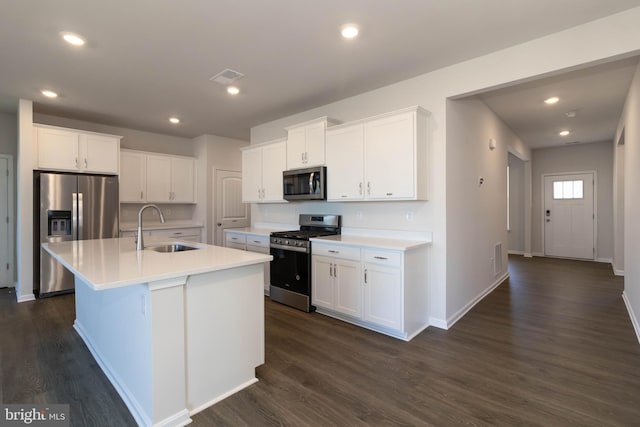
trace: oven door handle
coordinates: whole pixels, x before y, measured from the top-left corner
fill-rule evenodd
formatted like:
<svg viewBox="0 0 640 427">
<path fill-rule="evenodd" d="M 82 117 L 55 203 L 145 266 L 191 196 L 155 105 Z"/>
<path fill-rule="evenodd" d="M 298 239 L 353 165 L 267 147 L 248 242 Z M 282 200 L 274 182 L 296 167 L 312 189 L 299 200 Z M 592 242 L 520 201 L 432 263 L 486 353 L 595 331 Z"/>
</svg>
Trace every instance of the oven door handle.
<svg viewBox="0 0 640 427">
<path fill-rule="evenodd" d="M 309 253 L 309 248 L 288 246 L 271 243 L 270 248 L 286 250 L 287 251 L 299 252 L 304 253 Z"/>
</svg>

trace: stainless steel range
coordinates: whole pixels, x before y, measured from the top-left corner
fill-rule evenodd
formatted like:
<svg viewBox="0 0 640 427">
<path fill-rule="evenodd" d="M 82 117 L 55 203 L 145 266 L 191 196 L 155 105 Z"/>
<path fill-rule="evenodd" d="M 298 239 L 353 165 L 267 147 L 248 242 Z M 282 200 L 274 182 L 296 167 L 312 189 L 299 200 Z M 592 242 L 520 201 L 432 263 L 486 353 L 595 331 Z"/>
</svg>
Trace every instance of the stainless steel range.
<svg viewBox="0 0 640 427">
<path fill-rule="evenodd" d="M 296 230 L 270 233 L 270 253 L 273 257 L 270 267 L 270 298 L 275 301 L 309 312 L 316 310 L 311 301 L 311 245 L 310 238 L 323 236 L 340 234 L 341 216 L 337 215 L 318 215 L 300 214 L 299 219 L 300 229 Z"/>
</svg>

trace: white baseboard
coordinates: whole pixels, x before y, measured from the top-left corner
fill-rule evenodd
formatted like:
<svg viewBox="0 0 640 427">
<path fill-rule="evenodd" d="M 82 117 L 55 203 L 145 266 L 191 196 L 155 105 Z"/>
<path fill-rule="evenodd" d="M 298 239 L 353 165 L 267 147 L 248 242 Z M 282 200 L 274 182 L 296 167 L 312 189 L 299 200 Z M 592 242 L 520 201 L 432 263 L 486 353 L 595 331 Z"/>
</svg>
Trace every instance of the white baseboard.
<svg viewBox="0 0 640 427">
<path fill-rule="evenodd" d="M 531 258 L 534 256 L 530 253 L 526 253 L 525 251 L 524 256 L 526 258 Z"/>
<path fill-rule="evenodd" d="M 596 258 L 595 261 L 601 263 L 606 263 L 611 264 L 613 260 L 611 259 L 613 258 Z"/>
<path fill-rule="evenodd" d="M 543 257 L 546 255 L 542 252 L 533 252 L 532 255 L 532 257 Z"/>
<path fill-rule="evenodd" d="M 510 250 L 508 250 L 508 254 L 513 255 L 523 255 L 525 254 L 524 251 Z"/>
<path fill-rule="evenodd" d="M 617 269 L 612 265 L 613 270 L 614 274 L 614 275 L 619 276 L 624 276 L 624 270 L 621 270 Z"/>
<path fill-rule="evenodd" d="M 622 296 L 624 302 L 626 306 L 633 326 L 636 333 L 636 336 L 640 344 L 640 325 L 631 305 L 628 299 L 625 291 L 623 291 Z"/>
<path fill-rule="evenodd" d="M 429 320 L 429 325 L 432 326 L 436 327 L 440 329 L 446 330 L 448 329 L 446 320 L 438 318 L 430 317 Z"/>
<path fill-rule="evenodd" d="M 447 319 L 446 325 L 445 329 L 449 329 L 480 301 L 489 294 L 502 283 L 509 278 L 509 273 L 505 272 L 491 285 L 483 291 L 463 307 Z"/>
<path fill-rule="evenodd" d="M 259 381 L 256 377 L 250 380 L 215 398 L 210 401 L 190 410 L 188 414 L 192 416 L 202 411 L 234 394 L 243 389 Z"/>
</svg>

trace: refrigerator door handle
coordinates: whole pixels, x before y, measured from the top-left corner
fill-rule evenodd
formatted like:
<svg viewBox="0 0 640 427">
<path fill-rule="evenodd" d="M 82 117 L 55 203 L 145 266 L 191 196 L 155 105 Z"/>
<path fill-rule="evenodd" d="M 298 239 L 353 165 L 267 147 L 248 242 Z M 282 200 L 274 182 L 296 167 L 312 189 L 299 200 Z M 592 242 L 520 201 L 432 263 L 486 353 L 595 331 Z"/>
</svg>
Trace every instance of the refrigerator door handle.
<svg viewBox="0 0 640 427">
<path fill-rule="evenodd" d="M 83 192 L 78 192 L 77 195 L 78 202 L 77 205 L 78 228 L 78 232 L 77 239 L 82 241 L 83 237 L 83 210 L 84 212 L 83 205 Z"/>
<path fill-rule="evenodd" d="M 78 210 L 77 197 L 78 193 L 73 192 L 75 193 L 72 193 L 72 211 L 71 215 L 72 223 L 72 231 L 71 229 L 72 236 L 72 240 L 76 240 L 78 236 Z"/>
</svg>

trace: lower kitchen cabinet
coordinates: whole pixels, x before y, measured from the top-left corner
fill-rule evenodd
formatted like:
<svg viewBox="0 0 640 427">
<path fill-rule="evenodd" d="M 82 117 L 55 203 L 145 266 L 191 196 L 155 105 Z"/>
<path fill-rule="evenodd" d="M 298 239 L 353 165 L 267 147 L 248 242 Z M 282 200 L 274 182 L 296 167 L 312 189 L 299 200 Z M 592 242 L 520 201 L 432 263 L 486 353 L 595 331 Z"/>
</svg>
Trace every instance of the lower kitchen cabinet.
<svg viewBox="0 0 640 427">
<path fill-rule="evenodd" d="M 327 308 L 351 316 L 358 317 L 362 317 L 362 288 L 360 285 L 360 262 L 321 256 L 312 256 L 312 300 L 314 305 Z"/>
<path fill-rule="evenodd" d="M 253 234 L 243 231 L 225 230 L 225 247 L 265 254 L 270 254 L 270 246 L 269 235 L 259 234 Z M 264 288 L 265 294 L 269 294 L 270 284 L 270 263 L 265 263 L 264 268 Z"/>
<path fill-rule="evenodd" d="M 372 247 L 329 243 L 318 239 L 312 241 L 312 303 L 319 313 L 327 315 L 401 339 L 409 340 L 427 327 L 429 323 L 427 277 L 427 245 L 413 247 L 409 250 L 391 250 Z"/>
<path fill-rule="evenodd" d="M 152 230 L 144 230 L 143 235 L 145 237 L 163 237 L 168 240 L 194 242 L 201 243 L 201 227 L 193 227 L 191 228 L 158 229 Z M 120 231 L 120 237 L 136 237 L 137 231 Z"/>
</svg>

